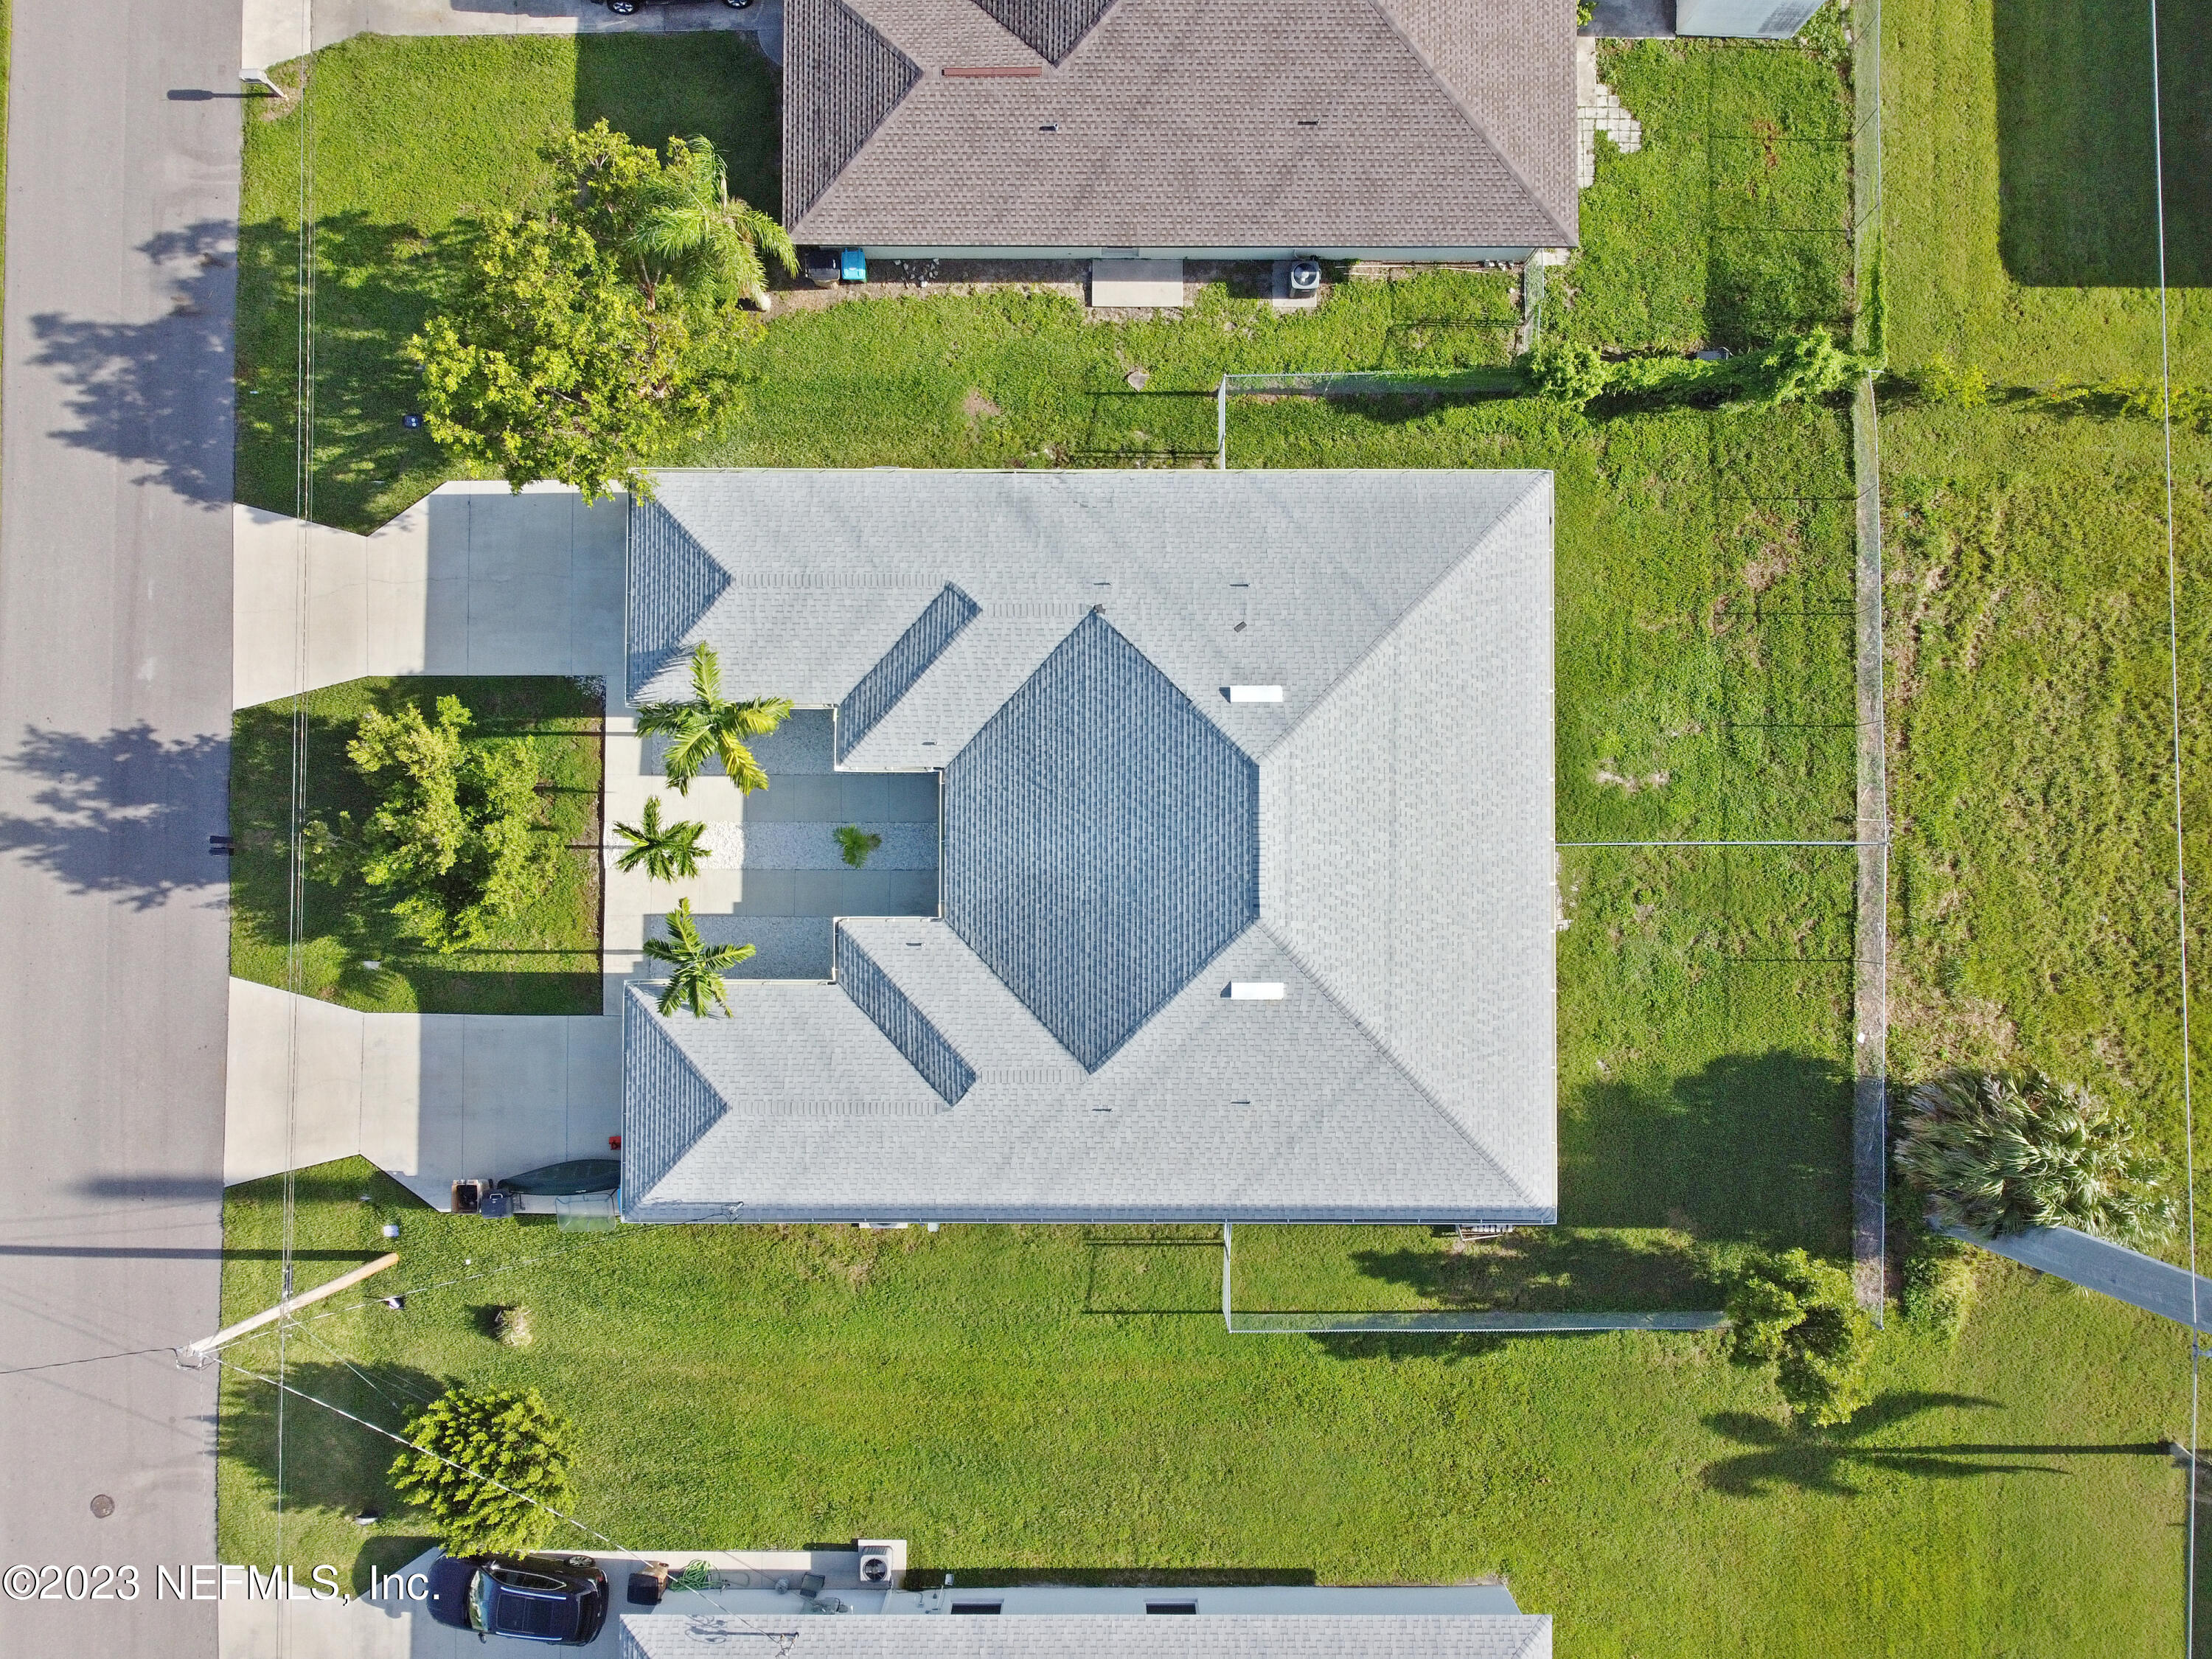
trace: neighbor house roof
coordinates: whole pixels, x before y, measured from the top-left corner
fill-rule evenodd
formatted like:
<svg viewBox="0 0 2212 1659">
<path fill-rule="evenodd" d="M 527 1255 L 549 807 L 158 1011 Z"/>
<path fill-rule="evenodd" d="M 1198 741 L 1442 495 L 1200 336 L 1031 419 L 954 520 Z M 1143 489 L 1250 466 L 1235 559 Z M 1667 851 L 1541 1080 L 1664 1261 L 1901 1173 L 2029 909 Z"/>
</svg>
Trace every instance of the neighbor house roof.
<svg viewBox="0 0 2212 1659">
<path fill-rule="evenodd" d="M 641 1218 L 1552 1219 L 1555 1206 L 1551 475 L 1531 471 L 670 471 L 633 508 L 629 580 L 632 699 L 680 695 L 689 646 L 716 647 L 727 693 L 835 706 L 845 769 L 942 769 L 941 915 L 839 920 L 833 982 L 732 981 L 733 1019 L 661 1018 L 636 988 L 626 1010 L 625 1212 Z M 1280 1000 L 1231 999 L 1232 981 L 1282 986 Z M 1231 686 L 1279 687 L 1280 702 L 1231 701 Z"/>
<path fill-rule="evenodd" d="M 1510 249 L 1572 245 L 1577 238 L 1572 16 L 1560 0 L 786 0 L 783 216 L 796 241 L 825 245 L 996 248 Z"/>
</svg>

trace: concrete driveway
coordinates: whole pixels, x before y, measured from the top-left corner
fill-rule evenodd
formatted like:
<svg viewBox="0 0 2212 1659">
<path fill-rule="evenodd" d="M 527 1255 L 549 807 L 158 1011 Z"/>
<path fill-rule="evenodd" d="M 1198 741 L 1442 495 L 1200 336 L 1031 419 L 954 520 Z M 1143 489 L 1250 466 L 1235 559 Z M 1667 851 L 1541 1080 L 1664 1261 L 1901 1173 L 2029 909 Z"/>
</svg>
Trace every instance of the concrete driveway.
<svg viewBox="0 0 2212 1659">
<path fill-rule="evenodd" d="M 736 31 L 751 33 L 772 62 L 781 63 L 782 0 L 759 0 L 740 10 L 716 0 L 681 0 L 671 4 L 644 3 L 630 16 L 617 16 L 595 0 L 245 0 L 243 9 L 243 64 L 261 70 L 366 33 L 405 36 L 485 34 Z"/>
</svg>

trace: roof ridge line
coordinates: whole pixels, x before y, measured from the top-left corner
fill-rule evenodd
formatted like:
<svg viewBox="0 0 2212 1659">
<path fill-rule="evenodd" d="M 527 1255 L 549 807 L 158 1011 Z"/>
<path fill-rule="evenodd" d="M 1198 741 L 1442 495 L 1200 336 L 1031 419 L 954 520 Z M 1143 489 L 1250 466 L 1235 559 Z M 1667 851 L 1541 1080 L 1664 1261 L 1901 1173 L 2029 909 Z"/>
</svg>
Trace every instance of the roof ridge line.
<svg viewBox="0 0 2212 1659">
<path fill-rule="evenodd" d="M 1510 514 L 1522 507 L 1540 486 L 1534 480 L 1524 491 L 1510 501 L 1470 545 L 1396 615 L 1341 672 L 1316 694 L 1295 720 L 1274 737 L 1265 755 L 1252 757 L 1257 764 L 1272 757 L 1309 721 L 1338 687 L 1364 665 L 1446 582 L 1454 577 L 1486 543 Z M 1553 474 L 1543 469 L 1499 469 L 1529 472 L 1534 480 L 1548 479 Z"/>
<path fill-rule="evenodd" d="M 1413 54 L 1458 112 L 1495 156 L 1560 240 L 1553 246 L 1574 246 L 1577 239 L 1566 234 L 1551 207 L 1536 192 L 1513 157 L 1489 134 L 1486 127 L 1468 107 L 1459 91 L 1403 27 L 1384 0 L 1369 0 L 1369 3 Z"/>
<path fill-rule="evenodd" d="M 1274 931 L 1263 915 L 1252 927 L 1261 932 L 1304 973 L 1334 1008 L 1369 1039 L 1383 1058 L 1478 1156 L 1492 1168 L 1516 1195 L 1534 1208 L 1540 1208 L 1516 1176 L 1508 1170 L 1492 1152 L 1480 1142 L 1413 1071 L 1394 1048 L 1339 997 L 1317 967 Z"/>
</svg>

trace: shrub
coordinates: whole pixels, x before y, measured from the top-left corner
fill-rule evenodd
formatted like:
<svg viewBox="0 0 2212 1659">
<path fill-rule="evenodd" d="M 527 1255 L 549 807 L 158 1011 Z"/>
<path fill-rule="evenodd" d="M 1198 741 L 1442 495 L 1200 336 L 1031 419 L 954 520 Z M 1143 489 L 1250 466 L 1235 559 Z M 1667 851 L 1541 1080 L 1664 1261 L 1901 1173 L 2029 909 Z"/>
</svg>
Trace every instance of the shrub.
<svg viewBox="0 0 2212 1659">
<path fill-rule="evenodd" d="M 1530 386 L 1538 395 L 1579 408 L 1606 392 L 1612 380 L 1610 368 L 1594 348 L 1583 344 L 1547 339 L 1539 342 L 1525 361 L 1524 369 Z"/>
<path fill-rule="evenodd" d="M 881 846 L 882 836 L 864 831 L 855 825 L 844 825 L 834 832 L 842 848 L 844 863 L 857 869 L 864 866 L 868 856 Z"/>
<path fill-rule="evenodd" d="M 1978 1286 L 1973 1254 L 1954 1238 L 1916 1226 L 1916 1234 L 1902 1268 L 1901 1310 L 1906 1318 L 1948 1336 L 1957 1335 L 1972 1309 Z"/>
<path fill-rule="evenodd" d="M 1926 1200 L 1931 1222 L 1987 1238 L 2038 1226 L 2069 1226 L 2126 1244 L 2153 1242 L 2172 1230 L 2172 1203 L 2160 1190 L 2156 1161 L 2139 1146 L 2132 1129 L 2084 1090 L 2033 1073 L 2023 1079 L 1955 1072 L 1923 1084 L 1911 1094 L 1894 1155 L 1899 1172 Z"/>
<path fill-rule="evenodd" d="M 383 801 L 357 836 L 349 814 L 340 814 L 338 829 L 317 822 L 307 839 L 319 875 L 328 880 L 354 875 L 368 885 L 395 890 L 392 913 L 407 932 L 440 952 L 483 943 L 498 920 L 516 911 L 532 896 L 553 857 L 552 844 L 534 832 L 536 766 L 526 744 L 465 742 L 471 715 L 456 697 L 440 697 L 435 725 L 412 702 L 391 714 L 374 710 L 363 716 L 348 752 L 357 771 L 383 791 Z"/>
<path fill-rule="evenodd" d="M 520 1306 L 505 1306 L 495 1310 L 492 1322 L 496 1340 L 505 1346 L 512 1347 L 526 1347 L 531 1346 L 534 1339 L 532 1318 L 528 1308 Z"/>
<path fill-rule="evenodd" d="M 1921 398 L 1932 404 L 1955 406 L 1968 410 L 1987 407 L 1988 380 L 1984 373 L 1976 366 L 1954 364 L 1947 355 L 1938 353 L 1932 356 L 1916 378 L 1915 386 Z"/>
<path fill-rule="evenodd" d="M 536 1389 L 474 1392 L 453 1388 L 410 1418 L 406 1434 L 415 1445 L 395 1458 L 389 1474 L 397 1492 L 428 1513 L 448 1555 L 528 1550 L 542 1541 L 557 1518 L 548 1510 L 565 1510 L 574 1501 L 568 1443 L 573 1425 L 547 1405 Z"/>
<path fill-rule="evenodd" d="M 1753 1263 L 1739 1274 L 1728 1299 L 1731 1356 L 1738 1364 L 1773 1367 L 1780 1393 L 1796 1417 L 1820 1427 L 1845 1423 L 1871 1397 L 1865 1375 L 1873 1338 L 1872 1324 L 1856 1304 L 1849 1275 L 1795 1250 Z"/>
</svg>

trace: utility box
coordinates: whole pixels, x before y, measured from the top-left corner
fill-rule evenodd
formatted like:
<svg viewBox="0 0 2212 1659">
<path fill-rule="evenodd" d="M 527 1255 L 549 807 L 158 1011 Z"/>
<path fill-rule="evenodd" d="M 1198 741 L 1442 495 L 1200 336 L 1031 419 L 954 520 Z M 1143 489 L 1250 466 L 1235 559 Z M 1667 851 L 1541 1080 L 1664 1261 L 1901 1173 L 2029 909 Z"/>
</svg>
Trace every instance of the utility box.
<svg viewBox="0 0 2212 1659">
<path fill-rule="evenodd" d="M 1678 35 L 1771 40 L 1792 39 L 1819 9 L 1821 0 L 1677 0 L 1675 30 Z"/>
</svg>

